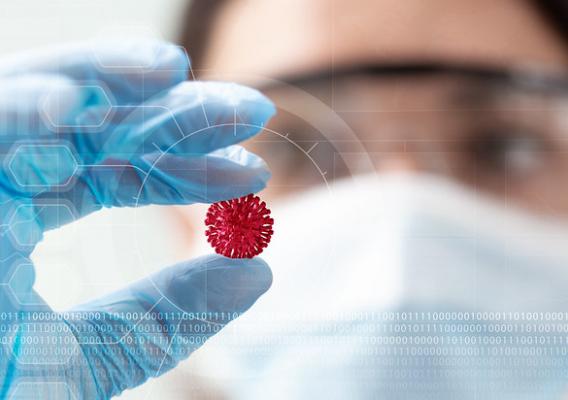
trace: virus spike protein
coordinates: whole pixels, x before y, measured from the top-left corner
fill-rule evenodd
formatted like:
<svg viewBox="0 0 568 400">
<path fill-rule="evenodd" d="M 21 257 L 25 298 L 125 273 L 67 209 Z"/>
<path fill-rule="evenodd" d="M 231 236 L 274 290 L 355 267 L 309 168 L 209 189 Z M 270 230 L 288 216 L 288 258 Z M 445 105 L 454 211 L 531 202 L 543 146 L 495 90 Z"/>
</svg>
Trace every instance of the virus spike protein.
<svg viewBox="0 0 568 400">
<path fill-rule="evenodd" d="M 261 253 L 267 247 L 273 233 L 272 228 L 274 221 L 270 216 L 270 210 L 266 208 L 266 204 L 257 196 L 250 194 L 240 198 L 214 203 L 208 209 L 205 221 L 207 227 L 206 234 L 208 241 L 217 253 L 232 258 L 251 258 Z"/>
</svg>

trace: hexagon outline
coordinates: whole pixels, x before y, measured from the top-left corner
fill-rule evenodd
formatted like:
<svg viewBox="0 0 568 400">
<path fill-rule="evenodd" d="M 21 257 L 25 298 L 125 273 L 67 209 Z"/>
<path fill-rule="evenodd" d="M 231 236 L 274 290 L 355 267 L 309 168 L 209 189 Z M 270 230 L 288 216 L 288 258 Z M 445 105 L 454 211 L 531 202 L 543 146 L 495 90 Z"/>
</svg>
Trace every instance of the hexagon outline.
<svg viewBox="0 0 568 400">
<path fill-rule="evenodd" d="M 106 122 L 109 116 L 113 111 L 113 102 L 109 93 L 110 92 L 107 86 L 102 82 L 84 82 L 78 81 L 78 85 L 73 86 L 79 88 L 95 88 L 100 91 L 108 107 L 106 112 L 100 123 L 96 124 L 58 124 L 53 121 L 50 115 L 46 110 L 46 104 L 51 93 L 47 93 L 42 100 L 40 108 L 41 112 L 41 117 L 53 128 L 101 128 Z"/>
<path fill-rule="evenodd" d="M 67 382 L 63 381 L 43 381 L 19 380 L 16 384 L 11 392 L 9 399 L 11 400 L 19 398 L 16 395 L 18 391 L 21 387 L 25 385 L 29 386 L 44 385 L 62 385 L 67 388 L 67 392 L 72 400 L 78 400 L 75 394 Z"/>
<path fill-rule="evenodd" d="M 12 176 L 18 185 L 24 188 L 31 188 L 38 187 L 43 188 L 47 187 L 54 188 L 59 188 L 64 187 L 70 183 L 75 176 L 79 168 L 79 164 L 75 156 L 68 146 L 64 144 L 34 144 L 31 143 L 27 144 L 18 144 L 16 150 L 12 154 L 8 161 L 8 168 Z M 24 184 L 19 181 L 17 175 L 12 168 L 12 165 L 15 159 L 16 155 L 20 149 L 27 147 L 41 147 L 59 147 L 65 149 L 68 153 L 74 165 L 73 171 L 67 179 L 63 182 L 59 184 Z"/>
<path fill-rule="evenodd" d="M 12 225 L 12 221 L 16 216 L 19 209 L 27 207 L 35 208 L 37 205 L 29 203 L 31 204 L 19 204 L 14 210 L 10 216 L 8 220 L 9 229 L 7 230 L 10 232 L 10 236 L 17 245 L 25 248 L 30 246 L 30 244 L 22 243 L 17 239 L 15 235 L 11 234 Z M 67 210 L 72 218 L 72 220 L 77 220 L 76 216 L 68 205 L 62 202 L 63 203 L 51 204 L 41 204 L 42 207 L 62 207 Z"/>
<path fill-rule="evenodd" d="M 20 268 L 29 266 L 34 267 L 33 263 L 29 262 L 28 263 L 24 263 L 18 264 L 10 276 L 9 280 L 8 280 L 6 285 L 8 289 L 12 294 L 17 303 L 25 306 L 44 305 L 43 303 L 33 302 L 22 302 L 18 295 L 14 290 L 11 284 L 12 280 L 14 279 L 17 272 Z"/>
</svg>

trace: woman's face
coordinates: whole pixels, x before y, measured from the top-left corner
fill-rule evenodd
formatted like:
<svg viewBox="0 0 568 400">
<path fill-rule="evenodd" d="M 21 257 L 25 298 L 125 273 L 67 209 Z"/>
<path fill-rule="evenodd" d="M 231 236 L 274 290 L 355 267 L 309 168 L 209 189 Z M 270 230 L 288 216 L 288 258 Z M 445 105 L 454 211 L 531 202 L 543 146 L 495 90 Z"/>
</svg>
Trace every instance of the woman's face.
<svg viewBox="0 0 568 400">
<path fill-rule="evenodd" d="M 497 79 L 460 68 L 509 70 L 528 67 L 539 76 L 562 74 L 568 64 L 566 45 L 528 1 L 512 0 L 493 1 L 419 0 L 309 0 L 234 0 L 225 6 L 216 25 L 201 77 L 237 79 L 260 86 L 279 106 L 279 114 L 264 133 L 247 145 L 266 159 L 274 174 L 268 195 L 283 196 L 335 179 L 362 172 L 402 170 L 426 172 L 442 175 L 471 187 L 540 212 L 564 213 L 568 208 L 568 154 L 568 92 L 548 81 L 534 85 L 531 79 Z M 447 73 L 405 68 L 416 63 L 448 67 Z M 401 67 L 401 71 L 385 73 L 385 65 Z"/>
</svg>

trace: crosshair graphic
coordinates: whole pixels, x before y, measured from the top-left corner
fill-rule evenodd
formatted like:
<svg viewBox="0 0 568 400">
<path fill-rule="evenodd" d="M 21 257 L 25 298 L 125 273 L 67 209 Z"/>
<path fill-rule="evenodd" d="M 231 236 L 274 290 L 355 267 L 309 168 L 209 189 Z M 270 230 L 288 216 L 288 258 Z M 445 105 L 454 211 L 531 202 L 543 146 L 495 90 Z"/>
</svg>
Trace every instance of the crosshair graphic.
<svg viewBox="0 0 568 400">
<path fill-rule="evenodd" d="M 175 124 L 179 130 L 180 139 L 161 151 L 159 156 L 144 174 L 136 199 L 136 206 L 147 183 L 156 167 L 165 155 L 174 152 L 175 147 L 180 145 L 184 141 L 189 139 L 194 135 L 203 134 L 210 130 L 232 127 L 234 133 L 238 127 L 253 128 L 261 132 L 260 135 L 268 134 L 276 137 L 288 144 L 301 153 L 315 169 L 327 191 L 332 195 L 332 190 L 327 175 L 328 171 L 321 168 L 317 161 L 312 157 L 311 152 L 317 144 L 306 150 L 298 143 L 289 137 L 289 133 L 282 133 L 274 130 L 263 125 L 254 125 L 238 122 L 236 108 L 233 114 L 233 120 L 231 123 L 215 124 L 211 124 L 207 117 L 207 113 L 204 104 L 202 104 L 202 111 L 207 122 L 207 126 L 189 133 L 183 131 L 178 123 Z M 369 156 L 355 134 L 342 118 L 320 100 L 302 90 L 290 86 L 291 90 L 309 99 L 317 107 L 319 112 L 324 112 L 330 116 L 330 120 L 342 129 L 348 137 L 347 139 L 357 144 L 360 153 L 369 170 L 373 170 L 373 164 Z M 184 313 L 191 313 L 192 310 L 185 310 L 179 307 L 180 306 L 170 299 L 154 284 L 154 288 L 160 293 L 162 298 L 158 300 L 154 306 L 155 307 L 162 301 L 167 301 L 178 311 Z M 138 247 L 140 245 L 136 239 L 137 252 L 136 253 L 140 258 L 140 263 L 144 263 L 143 248 Z M 198 321 L 218 326 L 224 325 L 209 319 L 197 318 Z M 325 139 L 326 133 L 324 127 L 315 127 L 323 134 Z M 177 330 L 173 333 L 172 342 L 179 333 L 179 323 Z M 190 74 L 194 81 L 196 79 L 190 68 Z M 221 80 L 235 81 L 231 77 Z M 279 105 L 280 109 L 287 111 L 286 108 Z M 270 164 L 270 159 L 265 160 Z M 272 81 L 264 78 L 264 81 Z M 137 206 L 134 210 L 138 210 Z"/>
<path fill-rule="evenodd" d="M 247 124 L 239 122 L 235 118 L 232 123 L 227 123 L 210 125 L 190 133 L 186 134 L 180 131 L 182 137 L 177 141 L 162 151 L 159 156 L 144 174 L 136 200 L 137 202 L 143 192 L 144 188 L 160 161 L 166 154 L 173 153 L 173 149 L 184 141 L 189 139 L 194 135 L 201 134 L 209 130 L 231 127 L 237 127 L 254 128 L 272 135 L 279 137 L 299 151 L 307 158 L 316 170 L 329 193 L 333 194 L 327 176 L 327 171 L 323 170 L 310 154 L 311 149 L 306 150 L 299 144 L 290 138 L 288 134 L 284 134 L 276 131 L 265 126 Z M 185 313 L 190 313 L 192 310 L 184 310 L 165 296 L 155 284 L 155 289 L 161 293 L 163 298 L 168 301 L 178 310 Z M 205 319 L 198 319 L 200 321 L 216 325 L 223 325 L 214 321 Z M 144 250 L 138 248 L 137 254 L 141 257 L 140 261 L 144 262 L 142 255 Z M 369 165 L 373 165 L 369 159 Z M 353 133 L 353 138 L 357 137 Z M 138 208 L 138 202 L 135 207 Z M 271 161 L 267 160 L 268 164 Z"/>
</svg>

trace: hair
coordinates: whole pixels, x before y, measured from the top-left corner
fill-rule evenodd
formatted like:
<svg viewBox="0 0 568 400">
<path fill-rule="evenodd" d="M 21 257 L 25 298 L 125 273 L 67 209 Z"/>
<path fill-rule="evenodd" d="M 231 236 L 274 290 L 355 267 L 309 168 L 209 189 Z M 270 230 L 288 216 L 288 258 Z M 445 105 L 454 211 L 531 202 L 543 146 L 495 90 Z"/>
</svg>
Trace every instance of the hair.
<svg viewBox="0 0 568 400">
<path fill-rule="evenodd" d="M 180 43 L 186 48 L 191 58 L 192 67 L 194 70 L 202 67 L 204 57 L 209 46 L 214 28 L 223 7 L 232 0 L 190 0 L 189 6 L 186 12 Z"/>
<path fill-rule="evenodd" d="M 233 0 L 191 0 L 186 12 L 185 23 L 181 35 L 181 43 L 188 51 L 192 60 L 192 64 L 195 69 L 199 69 L 202 65 L 206 50 L 210 44 L 212 33 L 222 9 Z M 568 1 L 564 0 L 529 0 L 545 19 L 562 38 L 568 48 Z"/>
</svg>

